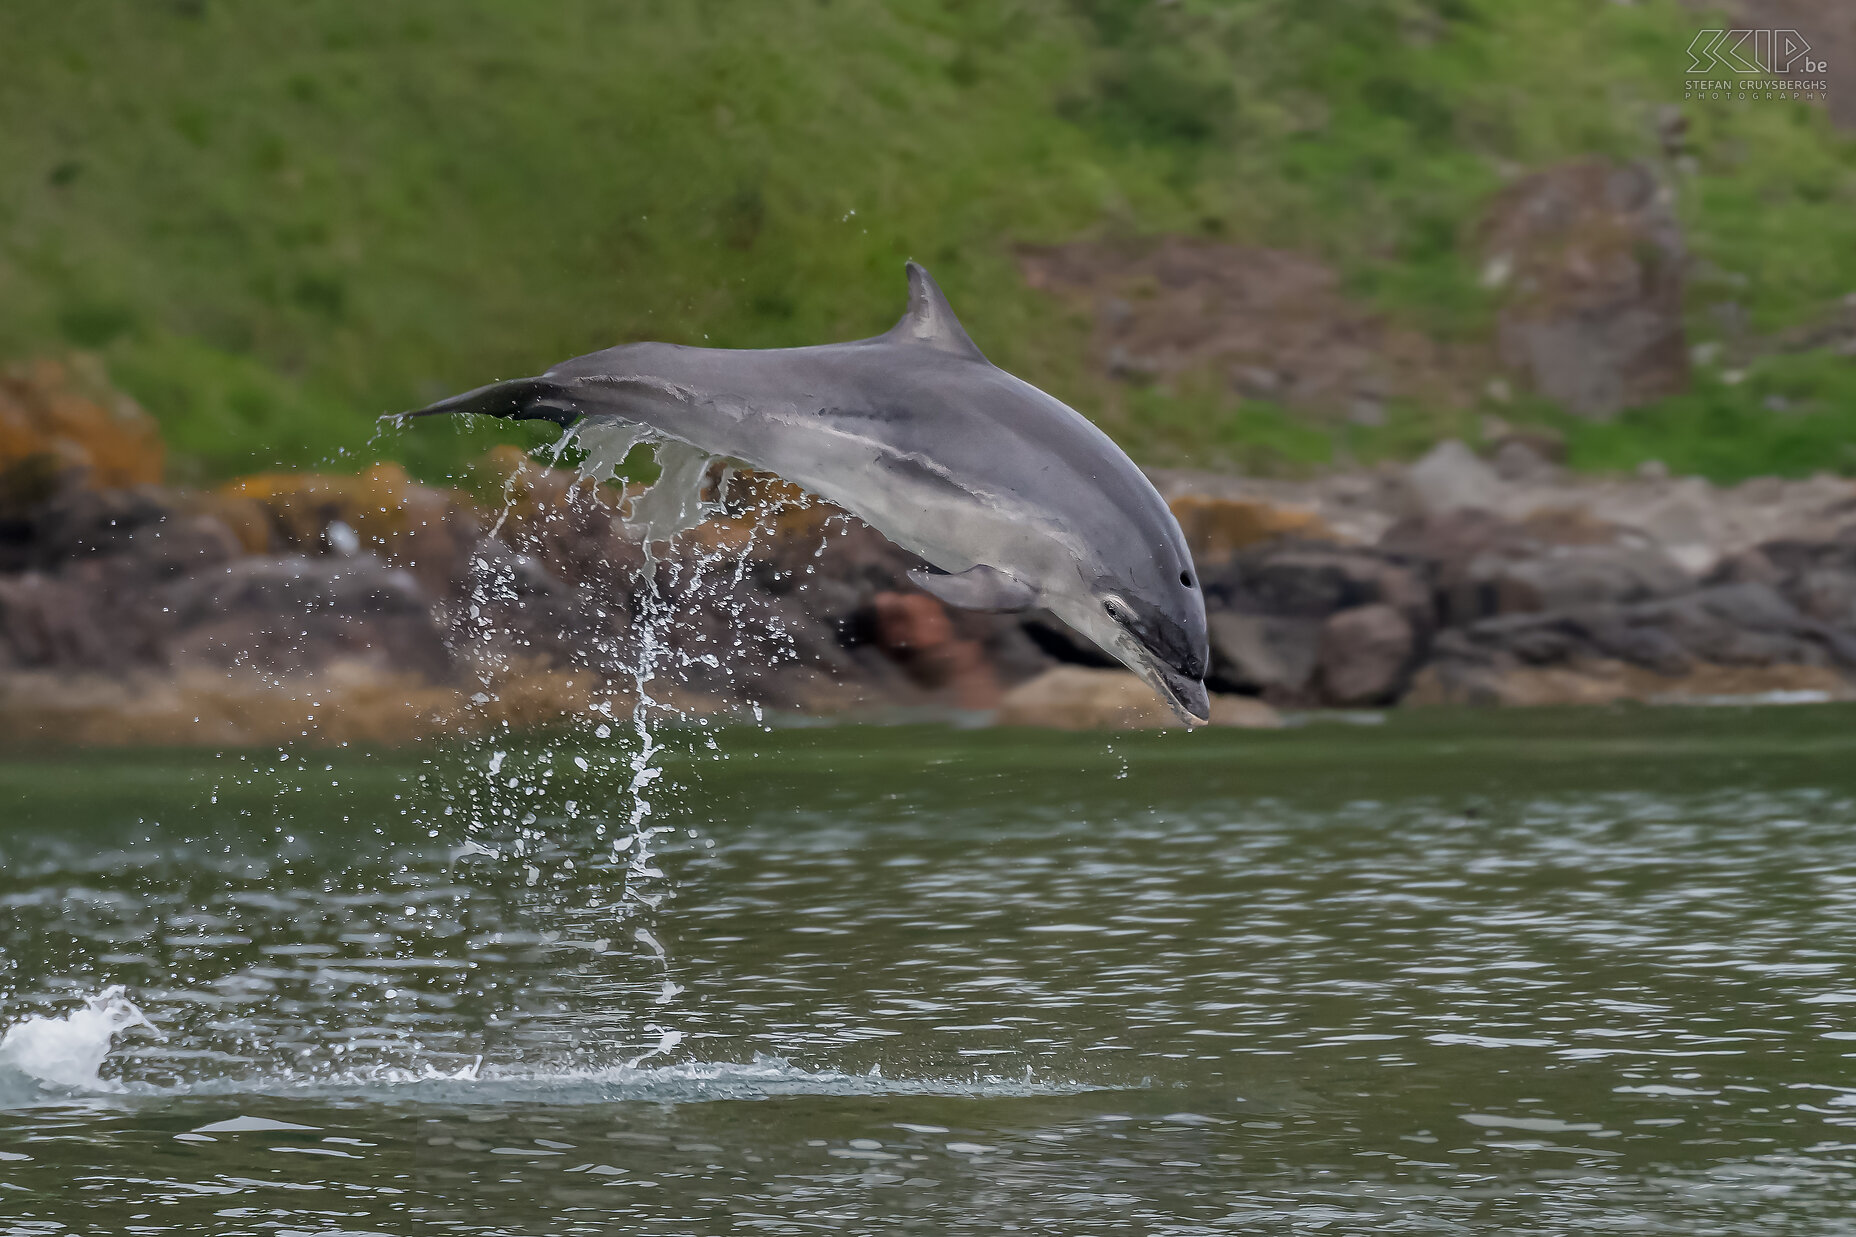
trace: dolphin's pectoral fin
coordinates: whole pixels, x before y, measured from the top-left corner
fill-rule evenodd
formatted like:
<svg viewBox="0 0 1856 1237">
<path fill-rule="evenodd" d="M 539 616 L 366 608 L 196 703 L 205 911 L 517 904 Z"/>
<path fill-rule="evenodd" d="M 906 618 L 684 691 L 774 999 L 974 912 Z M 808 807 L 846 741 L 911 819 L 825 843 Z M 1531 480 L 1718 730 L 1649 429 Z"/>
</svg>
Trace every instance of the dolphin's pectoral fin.
<svg viewBox="0 0 1856 1237">
<path fill-rule="evenodd" d="M 1037 603 L 1036 590 L 1009 574 L 984 565 L 978 565 L 965 571 L 953 574 L 939 574 L 913 569 L 906 572 L 911 581 L 946 604 L 959 608 L 981 611 L 1008 612 L 1024 610 Z"/>
<path fill-rule="evenodd" d="M 912 341 L 962 358 L 984 362 L 985 358 L 967 335 L 935 281 L 922 266 L 912 261 L 906 265 L 909 282 L 909 302 L 907 311 L 888 336 L 899 341 Z"/>
<path fill-rule="evenodd" d="M 567 431 L 573 444 L 586 449 L 587 455 L 577 468 L 580 475 L 597 483 L 614 480 L 633 448 L 651 438 L 650 430 L 641 424 L 609 417 L 583 419 Z"/>
<path fill-rule="evenodd" d="M 631 500 L 624 522 L 641 530 L 647 547 L 654 543 L 670 541 L 678 534 L 702 523 L 713 511 L 712 506 L 703 502 L 701 497 L 705 472 L 712 457 L 708 452 L 675 440 L 663 440 L 656 445 L 656 456 L 661 469 L 660 477 L 644 492 Z"/>
</svg>

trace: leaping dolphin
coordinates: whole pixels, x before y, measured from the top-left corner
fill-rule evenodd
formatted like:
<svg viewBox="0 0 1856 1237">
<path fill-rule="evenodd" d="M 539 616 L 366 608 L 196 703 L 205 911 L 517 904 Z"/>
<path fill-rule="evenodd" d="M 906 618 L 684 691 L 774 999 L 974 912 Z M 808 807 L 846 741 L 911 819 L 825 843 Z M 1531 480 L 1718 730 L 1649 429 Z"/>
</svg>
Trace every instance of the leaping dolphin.
<svg viewBox="0 0 1856 1237">
<path fill-rule="evenodd" d="M 1141 676 L 1190 724 L 1208 721 L 1208 636 L 1203 599 L 1181 529 L 1153 485 L 1105 433 L 1064 403 L 991 364 L 968 337 L 929 272 L 909 262 L 909 309 L 893 329 L 872 339 L 766 351 L 704 348 L 649 342 L 618 346 L 560 363 L 540 376 L 486 385 L 407 415 L 462 413 L 554 421 L 591 449 L 586 468 L 609 473 L 638 442 L 656 442 L 664 475 L 631 509 L 651 540 L 701 521 L 700 486 L 706 464 L 716 456 L 772 472 L 849 511 L 945 574 L 910 571 L 913 582 L 951 606 L 1001 612 L 1043 606 Z"/>
</svg>

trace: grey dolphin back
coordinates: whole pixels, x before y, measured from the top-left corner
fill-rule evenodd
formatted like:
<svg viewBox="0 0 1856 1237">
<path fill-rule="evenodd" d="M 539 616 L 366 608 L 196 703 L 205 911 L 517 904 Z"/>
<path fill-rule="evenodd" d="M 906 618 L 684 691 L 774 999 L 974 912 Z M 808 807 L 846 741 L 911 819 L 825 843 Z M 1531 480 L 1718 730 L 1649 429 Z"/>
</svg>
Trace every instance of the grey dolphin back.
<svg viewBox="0 0 1856 1237">
<path fill-rule="evenodd" d="M 483 415 L 506 419 L 550 421 L 566 429 L 585 416 L 606 414 L 651 425 L 656 430 L 675 435 L 678 427 L 661 421 L 664 403 L 687 403 L 703 394 L 695 389 L 680 390 L 664 382 L 607 368 L 608 363 L 647 350 L 661 350 L 686 364 L 665 368 L 692 369 L 691 360 L 700 355 L 712 363 L 728 350 L 683 348 L 670 345 L 631 345 L 609 349 L 559 365 L 545 374 L 488 384 L 396 417 L 407 418 L 452 414 Z M 964 330 L 937 283 L 921 265 L 908 261 L 909 301 L 903 317 L 886 334 L 853 344 L 769 351 L 759 354 L 772 359 L 783 354 L 794 358 L 863 344 L 916 345 L 961 360 L 990 364 Z M 790 398 L 793 392 L 778 389 L 800 375 L 783 375 L 775 368 L 762 368 L 757 375 L 767 381 L 762 391 L 775 403 Z"/>
<path fill-rule="evenodd" d="M 627 521 L 643 529 L 648 542 L 666 540 L 709 515 L 689 486 L 712 459 L 729 459 L 779 475 L 862 515 L 909 549 L 923 553 L 902 524 L 863 508 L 835 482 L 876 468 L 933 481 L 928 452 L 949 428 L 908 408 L 923 391 L 957 375 L 1000 374 L 974 345 L 928 271 L 910 261 L 908 308 L 896 325 L 882 335 L 848 343 L 770 350 L 710 349 L 655 343 L 621 345 L 561 363 L 540 376 L 489 384 L 406 415 L 470 414 L 555 422 L 590 453 L 582 474 L 608 480 L 634 444 L 652 443 L 664 476 L 631 506 Z M 998 589 L 982 590 L 976 578 L 959 586 L 988 608 L 1006 608 L 1008 597 Z"/>
</svg>

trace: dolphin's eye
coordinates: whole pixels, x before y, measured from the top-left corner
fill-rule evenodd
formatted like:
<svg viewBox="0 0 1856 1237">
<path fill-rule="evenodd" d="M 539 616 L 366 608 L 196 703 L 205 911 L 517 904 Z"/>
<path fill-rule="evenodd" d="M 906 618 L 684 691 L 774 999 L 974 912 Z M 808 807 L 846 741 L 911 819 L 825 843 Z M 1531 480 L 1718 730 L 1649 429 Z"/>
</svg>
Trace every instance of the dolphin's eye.
<svg viewBox="0 0 1856 1237">
<path fill-rule="evenodd" d="M 1124 623 L 1130 620 L 1131 614 L 1125 605 L 1118 598 L 1110 597 L 1104 600 L 1103 605 L 1106 612 L 1111 618 Z"/>
<path fill-rule="evenodd" d="M 1193 588 L 1193 581 L 1190 573 L 1186 571 L 1182 571 L 1179 578 L 1182 585 L 1188 588 Z"/>
</svg>

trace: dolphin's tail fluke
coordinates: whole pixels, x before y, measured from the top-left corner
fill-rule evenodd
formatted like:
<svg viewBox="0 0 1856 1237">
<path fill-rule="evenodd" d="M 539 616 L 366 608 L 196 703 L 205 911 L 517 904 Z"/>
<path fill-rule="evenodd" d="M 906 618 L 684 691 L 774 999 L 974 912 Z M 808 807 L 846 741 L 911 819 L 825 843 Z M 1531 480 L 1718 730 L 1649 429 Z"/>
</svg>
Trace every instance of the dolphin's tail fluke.
<svg viewBox="0 0 1856 1237">
<path fill-rule="evenodd" d="M 514 419 L 539 419 L 549 421 L 566 428 L 583 414 L 569 403 L 567 386 L 559 382 L 545 378 L 523 378 L 491 384 L 444 399 L 425 408 L 384 418 L 396 421 L 439 414 L 472 414 Z"/>
</svg>

